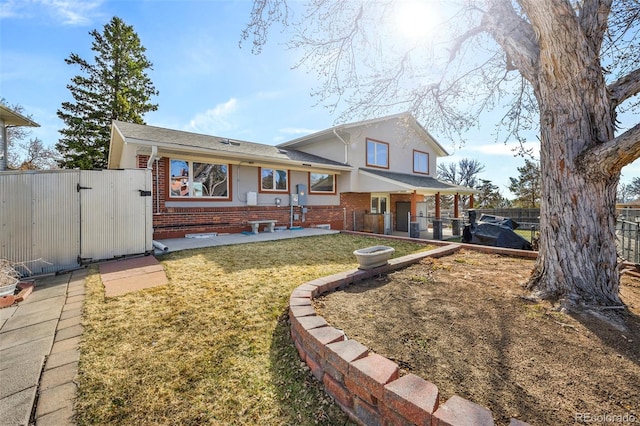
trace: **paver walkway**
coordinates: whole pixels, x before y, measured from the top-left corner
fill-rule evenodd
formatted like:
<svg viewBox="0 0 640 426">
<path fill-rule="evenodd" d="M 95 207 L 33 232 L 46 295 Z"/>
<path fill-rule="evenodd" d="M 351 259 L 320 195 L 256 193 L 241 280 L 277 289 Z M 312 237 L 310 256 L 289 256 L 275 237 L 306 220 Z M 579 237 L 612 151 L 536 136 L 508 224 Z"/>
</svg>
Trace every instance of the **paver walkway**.
<svg viewBox="0 0 640 426">
<path fill-rule="evenodd" d="M 86 269 L 70 273 L 42 278 L 36 281 L 34 291 L 23 302 L 0 310 L 0 422 L 3 426 L 28 425 L 32 422 L 39 426 L 53 425 L 58 426 L 73 425 L 73 405 L 76 389 L 75 379 L 79 360 L 79 344 L 82 333 L 81 317 L 85 294 Z"/>
</svg>

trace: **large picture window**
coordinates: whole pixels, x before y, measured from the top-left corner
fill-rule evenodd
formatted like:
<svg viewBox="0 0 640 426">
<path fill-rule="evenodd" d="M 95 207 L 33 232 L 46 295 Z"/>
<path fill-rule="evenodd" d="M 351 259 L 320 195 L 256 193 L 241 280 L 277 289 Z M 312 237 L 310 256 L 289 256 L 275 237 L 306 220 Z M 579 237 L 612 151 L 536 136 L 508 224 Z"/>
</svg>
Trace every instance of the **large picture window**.
<svg viewBox="0 0 640 426">
<path fill-rule="evenodd" d="M 229 199 L 229 168 L 227 164 L 220 164 L 196 162 L 176 159 L 170 159 L 170 172 L 171 176 L 170 187 L 170 197 L 221 198 Z"/>
<path fill-rule="evenodd" d="M 336 194 L 336 174 L 318 173 L 309 173 L 309 183 L 310 193 L 327 194 Z"/>
<path fill-rule="evenodd" d="M 413 169 L 414 173 L 429 174 L 429 154 L 421 151 L 413 150 Z"/>
<path fill-rule="evenodd" d="M 289 188 L 288 181 L 288 171 L 286 170 L 266 168 L 260 168 L 260 185 L 261 191 L 268 192 L 287 192 Z"/>
<path fill-rule="evenodd" d="M 385 168 L 389 168 L 389 144 L 384 142 L 376 141 L 371 139 L 367 139 L 366 151 L 367 159 L 367 166 L 371 166 Z"/>
</svg>

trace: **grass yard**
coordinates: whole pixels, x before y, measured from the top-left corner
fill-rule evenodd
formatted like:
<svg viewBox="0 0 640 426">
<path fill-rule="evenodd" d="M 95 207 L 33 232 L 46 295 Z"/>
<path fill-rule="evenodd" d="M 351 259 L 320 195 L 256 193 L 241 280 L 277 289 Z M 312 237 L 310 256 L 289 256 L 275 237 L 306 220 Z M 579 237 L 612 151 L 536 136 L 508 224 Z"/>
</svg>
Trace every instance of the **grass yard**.
<svg viewBox="0 0 640 426">
<path fill-rule="evenodd" d="M 357 267 L 353 250 L 382 243 L 380 239 L 338 234 L 325 236 L 210 248 L 172 253 L 159 258 L 169 278 L 169 285 L 105 300 L 103 286 L 96 268 L 88 275 L 79 371 L 79 389 L 76 405 L 78 424 L 171 424 L 192 425 L 215 424 L 255 424 L 266 425 L 345 424 L 349 420 L 329 399 L 301 362 L 290 340 L 286 314 L 289 295 L 294 288 L 306 281 Z M 429 248 L 415 243 L 384 240 L 384 244 L 395 247 L 395 257 Z"/>
</svg>

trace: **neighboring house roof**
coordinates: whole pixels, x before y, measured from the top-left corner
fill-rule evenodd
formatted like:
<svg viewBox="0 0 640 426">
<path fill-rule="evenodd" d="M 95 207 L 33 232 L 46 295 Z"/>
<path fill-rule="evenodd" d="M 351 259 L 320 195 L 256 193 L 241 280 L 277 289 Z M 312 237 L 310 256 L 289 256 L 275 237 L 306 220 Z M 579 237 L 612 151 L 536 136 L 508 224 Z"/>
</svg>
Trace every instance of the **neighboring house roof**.
<svg viewBox="0 0 640 426">
<path fill-rule="evenodd" d="M 109 168 L 118 168 L 124 144 L 136 144 L 149 147 L 156 146 L 160 155 L 200 154 L 237 162 L 247 162 L 279 164 L 286 165 L 290 167 L 307 168 L 312 167 L 327 170 L 352 170 L 351 166 L 311 154 L 293 149 L 286 149 L 281 147 L 225 138 L 169 129 L 146 125 L 135 124 L 114 120 L 112 132 L 116 132 L 120 137 L 112 137 L 109 164 Z"/>
<path fill-rule="evenodd" d="M 5 106 L 0 104 L 0 119 L 4 121 L 4 126 L 19 126 L 40 127 L 40 125 L 29 118 L 22 115 L 12 110 Z"/>
<path fill-rule="evenodd" d="M 452 195 L 456 194 L 465 195 L 476 194 L 480 192 L 472 188 L 452 184 L 427 176 L 423 176 L 412 174 L 406 174 L 375 169 L 364 168 L 360 168 L 359 173 L 370 177 L 388 182 L 418 193 L 424 195 L 432 195 L 438 193 Z"/>
<path fill-rule="evenodd" d="M 433 146 L 436 155 L 441 156 L 448 156 L 449 154 L 425 128 L 408 112 L 362 121 L 338 125 L 331 128 L 307 135 L 278 145 L 280 147 L 298 147 L 306 145 L 329 138 L 338 136 L 338 133 L 348 130 L 352 128 L 369 126 L 383 122 L 392 120 L 400 122 L 405 121 L 407 125 L 417 132 L 422 134 Z"/>
</svg>

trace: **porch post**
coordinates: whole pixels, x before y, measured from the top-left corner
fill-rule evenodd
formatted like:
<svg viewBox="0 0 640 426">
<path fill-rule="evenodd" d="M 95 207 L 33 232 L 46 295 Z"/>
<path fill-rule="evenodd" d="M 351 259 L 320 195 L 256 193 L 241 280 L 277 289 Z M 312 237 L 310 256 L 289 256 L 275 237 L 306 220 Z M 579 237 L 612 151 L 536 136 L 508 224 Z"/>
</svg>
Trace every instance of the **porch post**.
<svg viewBox="0 0 640 426">
<path fill-rule="evenodd" d="M 411 205 L 410 210 L 412 218 L 417 216 L 417 194 L 415 189 L 411 195 Z"/>
<path fill-rule="evenodd" d="M 439 192 L 435 194 L 435 218 L 438 219 L 441 217 L 440 204 L 440 194 Z"/>
<path fill-rule="evenodd" d="M 469 209 L 473 209 L 474 207 L 474 196 L 472 193 L 469 198 Z"/>
<path fill-rule="evenodd" d="M 459 198 L 460 198 L 458 193 L 457 192 L 454 196 L 454 218 L 458 218 L 459 216 Z"/>
</svg>

